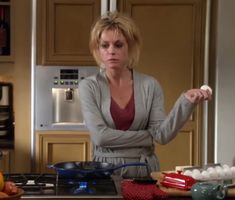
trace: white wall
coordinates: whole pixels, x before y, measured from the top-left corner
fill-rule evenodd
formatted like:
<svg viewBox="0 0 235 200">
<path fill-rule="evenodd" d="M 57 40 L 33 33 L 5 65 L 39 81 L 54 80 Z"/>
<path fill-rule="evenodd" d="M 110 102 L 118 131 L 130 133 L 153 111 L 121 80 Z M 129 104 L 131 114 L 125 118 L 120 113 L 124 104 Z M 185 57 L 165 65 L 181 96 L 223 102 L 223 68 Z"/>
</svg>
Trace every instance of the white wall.
<svg viewBox="0 0 235 200">
<path fill-rule="evenodd" d="M 235 0 L 219 0 L 218 11 L 218 15 L 217 44 L 216 67 L 217 71 L 216 84 L 217 84 L 216 91 L 216 115 L 215 128 L 216 132 L 215 143 L 215 162 L 218 162 L 231 165 L 234 157 L 235 159 L 235 14 L 234 10 L 235 6 Z"/>
</svg>

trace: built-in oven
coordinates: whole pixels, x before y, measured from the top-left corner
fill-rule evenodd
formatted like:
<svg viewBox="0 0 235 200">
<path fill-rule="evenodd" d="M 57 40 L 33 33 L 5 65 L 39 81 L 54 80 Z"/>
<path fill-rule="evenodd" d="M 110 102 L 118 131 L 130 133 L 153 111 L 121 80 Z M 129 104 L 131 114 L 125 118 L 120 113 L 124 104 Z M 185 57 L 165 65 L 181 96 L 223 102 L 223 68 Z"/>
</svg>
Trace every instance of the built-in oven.
<svg viewBox="0 0 235 200">
<path fill-rule="evenodd" d="M 97 67 L 76 67 L 49 66 L 37 66 L 35 80 L 36 78 L 36 86 L 35 105 L 35 130 L 75 130 L 84 129 L 85 125 L 82 114 L 79 99 L 79 91 L 78 86 L 81 80 L 98 72 L 99 68 Z"/>
</svg>

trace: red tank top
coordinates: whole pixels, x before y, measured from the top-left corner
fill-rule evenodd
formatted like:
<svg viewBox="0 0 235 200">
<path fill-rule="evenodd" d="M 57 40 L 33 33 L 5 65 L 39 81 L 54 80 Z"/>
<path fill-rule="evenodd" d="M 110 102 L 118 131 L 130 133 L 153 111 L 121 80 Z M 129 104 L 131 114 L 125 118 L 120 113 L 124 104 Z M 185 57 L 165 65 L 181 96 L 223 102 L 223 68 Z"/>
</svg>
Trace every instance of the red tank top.
<svg viewBox="0 0 235 200">
<path fill-rule="evenodd" d="M 112 117 L 116 127 L 116 129 L 121 130 L 128 130 L 130 127 L 134 119 L 135 114 L 134 97 L 134 92 L 133 92 L 131 97 L 128 103 L 124 109 L 120 108 L 118 104 L 115 102 L 113 98 L 111 98 L 111 105 L 110 109 Z"/>
</svg>

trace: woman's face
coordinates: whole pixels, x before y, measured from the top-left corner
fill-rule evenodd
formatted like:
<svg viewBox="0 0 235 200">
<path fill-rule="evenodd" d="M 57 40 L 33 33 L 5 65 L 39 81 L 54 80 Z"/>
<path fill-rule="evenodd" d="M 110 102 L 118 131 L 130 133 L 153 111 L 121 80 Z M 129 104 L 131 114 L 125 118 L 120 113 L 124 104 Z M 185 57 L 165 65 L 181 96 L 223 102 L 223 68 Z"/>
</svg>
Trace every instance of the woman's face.
<svg viewBox="0 0 235 200">
<path fill-rule="evenodd" d="M 104 30 L 101 35 L 99 46 L 99 50 L 101 61 L 104 63 L 106 70 L 111 69 L 115 70 L 116 69 L 120 69 L 128 66 L 128 44 L 125 38 L 121 32 L 120 31 L 108 30 Z"/>
</svg>

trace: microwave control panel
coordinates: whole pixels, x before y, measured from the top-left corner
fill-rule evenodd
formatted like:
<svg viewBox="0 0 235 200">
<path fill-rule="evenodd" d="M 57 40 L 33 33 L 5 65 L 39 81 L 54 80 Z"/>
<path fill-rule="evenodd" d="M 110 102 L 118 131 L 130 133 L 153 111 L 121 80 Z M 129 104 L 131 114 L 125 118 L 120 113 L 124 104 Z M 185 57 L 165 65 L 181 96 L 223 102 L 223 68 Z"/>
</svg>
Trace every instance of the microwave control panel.
<svg viewBox="0 0 235 200">
<path fill-rule="evenodd" d="M 80 69 L 60 69 L 59 72 L 59 74 L 54 76 L 53 79 L 53 84 L 56 85 L 67 85 L 65 86 L 72 85 L 78 85 L 79 81 L 79 79 L 83 79 L 85 77 L 80 77 L 79 70 Z"/>
</svg>

